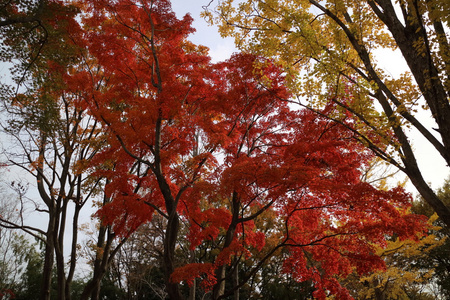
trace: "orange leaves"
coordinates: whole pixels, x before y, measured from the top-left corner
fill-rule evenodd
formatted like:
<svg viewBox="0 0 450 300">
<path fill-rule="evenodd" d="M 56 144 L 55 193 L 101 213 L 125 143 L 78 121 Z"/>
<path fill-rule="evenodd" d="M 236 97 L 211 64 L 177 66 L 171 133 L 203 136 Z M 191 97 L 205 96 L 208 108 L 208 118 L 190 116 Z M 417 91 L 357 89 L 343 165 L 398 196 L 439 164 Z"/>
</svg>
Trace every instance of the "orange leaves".
<svg viewBox="0 0 450 300">
<path fill-rule="evenodd" d="M 112 225 L 115 235 L 119 237 L 126 237 L 137 229 L 143 223 L 151 220 L 154 210 L 135 195 L 130 195 L 124 193 L 115 195 L 114 194 L 112 202 L 107 204 L 100 208 L 100 209 L 96 214 L 105 225 Z"/>
</svg>

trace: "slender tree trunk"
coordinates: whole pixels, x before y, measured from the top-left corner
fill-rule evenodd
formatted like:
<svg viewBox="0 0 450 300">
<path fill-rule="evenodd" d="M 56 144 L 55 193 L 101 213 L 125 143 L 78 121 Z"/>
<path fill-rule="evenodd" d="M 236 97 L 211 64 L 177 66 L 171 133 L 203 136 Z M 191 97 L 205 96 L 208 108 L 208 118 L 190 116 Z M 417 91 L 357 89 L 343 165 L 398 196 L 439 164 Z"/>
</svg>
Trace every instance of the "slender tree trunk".
<svg viewBox="0 0 450 300">
<path fill-rule="evenodd" d="M 197 279 L 194 279 L 191 287 L 190 288 L 189 292 L 189 296 L 188 300 L 195 300 L 196 294 L 197 283 Z"/>
<path fill-rule="evenodd" d="M 52 211 L 50 211 L 49 217 L 50 219 L 48 225 L 46 239 L 45 252 L 44 261 L 42 282 L 41 291 L 41 295 L 40 300 L 50 300 L 51 286 L 52 276 L 52 272 L 54 261 L 54 243 L 53 239 L 54 223 L 55 221 L 53 217 Z"/>
<path fill-rule="evenodd" d="M 93 275 L 83 290 L 80 300 L 88 300 L 89 298 L 92 300 L 98 300 L 100 295 L 101 282 L 109 267 L 112 257 L 116 254 L 117 250 L 121 245 L 118 246 L 115 251 L 111 251 L 112 241 L 114 237 L 112 233 L 108 234 L 109 228 L 108 226 L 100 226 L 97 244 L 97 249 L 102 249 L 101 252 L 96 253 L 96 258 L 94 262 Z"/>
<path fill-rule="evenodd" d="M 175 268 L 174 262 L 175 258 L 175 249 L 179 228 L 179 219 L 178 214 L 174 211 L 169 217 L 167 228 L 165 233 L 164 244 L 164 255 L 163 259 L 165 275 L 165 280 L 167 292 L 170 300 L 182 300 L 183 298 L 180 292 L 178 283 L 173 283 L 170 278 Z"/>
<path fill-rule="evenodd" d="M 98 244 L 99 249 L 103 249 L 103 252 L 100 257 L 97 255 L 96 260 L 94 267 L 94 274 L 92 280 L 92 289 L 90 293 L 91 297 L 91 300 L 97 300 L 100 298 L 100 294 L 101 282 L 103 278 L 108 270 L 111 260 L 115 253 L 111 251 L 112 243 L 114 236 L 110 231 L 110 227 L 106 226 L 102 226 L 101 231 L 98 236 L 101 237 L 101 241 L 100 238 Z M 106 243 L 105 240 L 105 235 L 106 237 Z"/>
<path fill-rule="evenodd" d="M 195 300 L 196 296 L 197 280 L 198 279 L 194 278 L 192 286 L 190 287 L 189 294 L 189 300 Z M 195 253 L 192 249 L 190 252 L 190 263 L 195 263 Z"/>
<path fill-rule="evenodd" d="M 64 241 L 65 223 L 65 219 L 67 207 L 65 202 L 61 207 L 61 203 L 66 201 L 61 198 L 57 200 L 57 209 L 59 212 L 56 217 L 54 234 L 55 250 L 55 255 L 57 274 L 57 296 L 58 300 L 65 300 L 66 292 L 65 290 L 66 286 L 65 265 L 64 256 Z"/>
<path fill-rule="evenodd" d="M 228 228 L 226 233 L 225 238 L 223 249 L 224 249 L 230 246 L 233 240 L 238 223 L 239 215 L 239 209 L 240 203 L 238 199 L 238 196 L 236 192 L 234 192 L 232 198 L 232 220 Z M 217 282 L 213 288 L 213 299 L 215 300 L 220 298 L 224 294 L 225 290 L 226 269 L 226 265 L 222 265 L 216 270 L 216 274 Z"/>
<path fill-rule="evenodd" d="M 234 296 L 234 300 L 239 300 L 239 288 L 237 288 L 239 284 L 239 259 L 237 256 L 235 259 L 235 266 L 233 276 L 233 280 Z"/>
<path fill-rule="evenodd" d="M 95 300 L 99 298 L 101 282 L 102 279 L 107 270 L 107 267 L 105 263 L 109 256 L 110 246 L 105 246 L 105 240 L 107 230 L 107 226 L 101 226 L 99 232 L 97 245 L 98 249 L 102 249 L 102 253 L 96 253 L 96 258 L 94 262 L 93 272 L 93 276 L 88 282 L 83 290 L 80 300 L 89 300 L 87 299 Z M 106 243 L 108 245 L 111 243 Z"/>
<path fill-rule="evenodd" d="M 81 202 L 79 196 L 76 204 L 75 209 L 72 226 L 72 241 L 70 259 L 69 268 L 67 277 L 66 282 L 66 289 L 65 287 L 66 295 L 66 300 L 71 299 L 71 285 L 75 271 L 77 258 L 77 252 L 78 230 L 78 224 L 79 216 L 82 205 L 79 205 Z M 78 184 L 81 186 L 81 183 Z"/>
</svg>

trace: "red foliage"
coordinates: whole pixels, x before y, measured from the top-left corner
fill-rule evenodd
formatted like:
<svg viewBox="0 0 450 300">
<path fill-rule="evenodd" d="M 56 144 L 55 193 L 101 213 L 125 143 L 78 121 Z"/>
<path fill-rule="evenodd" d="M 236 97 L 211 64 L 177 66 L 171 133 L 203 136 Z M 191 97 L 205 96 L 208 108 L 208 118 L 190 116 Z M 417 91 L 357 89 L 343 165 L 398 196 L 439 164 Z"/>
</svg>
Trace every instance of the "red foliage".
<svg viewBox="0 0 450 300">
<path fill-rule="evenodd" d="M 381 190 L 361 180 L 361 171 L 374 156 L 354 139 L 353 133 L 343 126 L 328 121 L 309 111 L 292 111 L 285 100 L 290 96 L 285 86 L 281 69 L 268 60 L 248 54 L 236 54 L 224 62 L 212 65 L 203 48 L 191 44 L 185 39 L 193 31 L 189 15 L 179 21 L 170 9 L 169 1 L 96 0 L 82 2 L 86 11 L 83 21 L 87 31 L 80 42 L 90 55 L 82 69 L 67 76 L 67 88 L 78 92 L 86 108 L 104 125 L 108 147 L 92 161 L 98 175 L 109 178 L 108 193 L 113 201 L 98 212 L 104 222 L 114 225 L 116 233 L 126 234 L 150 219 L 155 210 L 169 220 L 179 216 L 189 223 L 188 240 L 193 251 L 200 245 L 217 244 L 219 251 L 212 262 L 183 265 L 171 274 L 172 282 L 191 281 L 202 276 L 205 287 L 209 288 L 216 283 L 214 270 L 232 261 L 233 257 L 244 259 L 268 259 L 280 246 L 289 249 L 289 256 L 284 263 L 284 271 L 293 275 L 296 280 L 314 280 L 317 298 L 324 299 L 327 290 L 343 299 L 350 297 L 336 280 L 336 276 L 346 276 L 355 268 L 361 273 L 383 266 L 382 260 L 374 254 L 374 245 L 383 245 L 388 234 L 407 238 L 424 229 L 423 219 L 406 214 L 412 198 L 400 188 Z M 180 234 L 169 224 L 166 230 Z"/>
<path fill-rule="evenodd" d="M 190 287 L 192 286 L 194 279 L 198 278 L 202 278 L 201 285 L 204 290 L 209 291 L 216 283 L 216 279 L 214 273 L 214 265 L 210 263 L 192 263 L 179 268 L 172 274 L 171 279 L 173 282 L 177 282 L 186 281 Z"/>
</svg>

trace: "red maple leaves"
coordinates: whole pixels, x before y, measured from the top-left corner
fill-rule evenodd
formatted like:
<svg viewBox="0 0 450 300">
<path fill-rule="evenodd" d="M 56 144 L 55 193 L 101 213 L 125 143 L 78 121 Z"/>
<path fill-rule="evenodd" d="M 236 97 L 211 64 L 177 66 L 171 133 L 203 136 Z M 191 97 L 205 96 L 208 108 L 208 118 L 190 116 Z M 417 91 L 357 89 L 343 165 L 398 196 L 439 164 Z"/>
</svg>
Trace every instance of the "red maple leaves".
<svg viewBox="0 0 450 300">
<path fill-rule="evenodd" d="M 179 21 L 170 9 L 169 1 L 83 1 L 85 34 L 78 42 L 86 51 L 84 63 L 72 74 L 67 74 L 67 88 L 78 92 L 83 104 L 103 124 L 108 143 L 103 152 L 92 160 L 98 175 L 109 178 L 108 195 L 114 200 L 97 212 L 103 221 L 113 225 L 117 234 L 126 236 L 141 224 L 151 219 L 154 212 L 161 214 L 166 220 L 164 258 L 167 284 L 176 290 L 178 282 L 204 278 L 204 288 L 212 288 L 219 297 L 219 284 L 226 280 L 226 273 L 220 270 L 236 260 L 253 262 L 254 266 L 242 280 L 248 280 L 281 248 L 287 249 L 288 254 L 284 261 L 284 271 L 292 274 L 296 280 L 314 280 L 317 298 L 324 298 L 327 292 L 344 298 L 349 296 L 340 286 L 335 277 L 348 275 L 355 267 L 360 273 L 383 266 L 381 259 L 375 256 L 373 245 L 385 243 L 386 235 L 410 236 L 423 229 L 422 220 L 408 215 L 406 209 L 412 199 L 401 189 L 381 190 L 361 180 L 361 171 L 374 156 L 353 138 L 353 133 L 344 126 L 329 121 L 310 111 L 292 111 L 286 101 L 289 97 L 281 69 L 266 59 L 248 54 L 236 54 L 223 63 L 211 64 L 203 47 L 195 46 L 187 40 L 192 19 L 188 16 Z M 185 222 L 188 241 L 193 252 L 199 247 L 214 254 L 209 255 L 209 261 L 201 261 L 176 268 L 175 244 L 185 242 L 180 230 L 180 220 Z M 170 296 L 175 299 L 179 293 L 174 290 Z"/>
</svg>

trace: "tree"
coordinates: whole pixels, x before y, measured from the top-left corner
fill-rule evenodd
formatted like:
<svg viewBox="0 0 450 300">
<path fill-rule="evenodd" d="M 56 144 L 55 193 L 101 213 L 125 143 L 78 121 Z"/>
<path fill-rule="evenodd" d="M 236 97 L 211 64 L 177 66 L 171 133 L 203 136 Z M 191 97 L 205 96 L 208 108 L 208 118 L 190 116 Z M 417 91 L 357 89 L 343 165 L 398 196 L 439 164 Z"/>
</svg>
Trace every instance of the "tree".
<svg viewBox="0 0 450 300">
<path fill-rule="evenodd" d="M 348 298 L 348 292 L 338 284 L 335 276 L 346 276 L 355 268 L 362 274 L 373 268 L 383 268 L 383 261 L 374 254 L 375 246 L 386 244 L 386 236 L 395 235 L 405 238 L 424 230 L 423 218 L 406 213 L 412 198 L 399 187 L 388 190 L 381 190 L 361 180 L 361 170 L 374 156 L 356 141 L 355 128 L 359 125 L 351 118 L 341 119 L 342 124 L 336 124 L 305 110 L 292 111 L 285 100 L 291 97 L 286 88 L 282 69 L 268 59 L 250 54 L 236 54 L 223 63 L 211 64 L 204 47 L 193 45 L 186 38 L 193 31 L 189 15 L 178 21 L 167 1 L 99 0 L 82 2 L 86 32 L 77 42 L 86 49 L 84 64 L 64 76 L 67 90 L 83 98 L 83 104 L 102 125 L 109 145 L 92 160 L 92 166 L 100 166 L 96 174 L 109 180 L 106 190 L 111 201 L 98 212 L 103 224 L 109 224 L 117 237 L 126 237 L 157 214 L 165 219 L 162 240 L 162 264 L 166 289 L 169 299 L 182 299 L 182 281 L 191 284 L 197 279 L 205 291 L 209 290 L 213 299 L 223 299 L 234 294 L 254 277 L 268 261 L 283 248 L 287 253 L 283 260 L 283 272 L 290 273 L 295 281 L 310 280 L 315 289 L 314 296 L 321 299 L 332 294 L 343 299 Z M 187 237 L 196 262 L 189 263 L 177 257 L 177 250 L 187 240 L 181 234 L 184 225 L 190 231 Z M 273 222 L 261 221 L 268 212 L 274 215 Z M 333 104 L 325 107 L 322 114 L 335 110 L 337 106 Z"/>
<path fill-rule="evenodd" d="M 155 216 L 150 223 L 144 224 L 137 229 L 130 237 L 114 258 L 109 270 L 110 280 L 119 288 L 123 291 L 123 299 L 138 300 L 144 299 L 155 300 L 166 299 L 167 295 L 164 285 L 164 276 L 162 263 L 162 237 L 164 233 L 164 219 L 159 216 Z"/>
<path fill-rule="evenodd" d="M 46 21 L 46 37 L 45 50 L 41 51 L 38 57 L 27 56 L 26 49 L 33 50 L 28 41 L 18 42 L 14 37 L 7 41 L 12 48 L 10 56 L 19 60 L 17 70 L 27 69 L 29 77 L 17 76 L 15 83 L 18 87 L 25 82 L 28 87 L 21 93 L 5 84 L 2 85 L 2 104 L 4 116 L 1 126 L 2 132 L 11 139 L 2 151 L 8 165 L 18 169 L 34 180 L 39 200 L 33 199 L 31 205 L 35 212 L 45 214 L 47 218 L 47 229 L 27 224 L 23 210 L 31 203 L 26 203 L 26 194 L 19 190 L 20 208 L 17 222 L 1 218 L 0 224 L 3 228 L 20 229 L 30 234 L 44 243 L 45 249 L 43 268 L 42 299 L 49 299 L 50 295 L 53 265 L 56 262 L 59 299 L 70 299 L 70 285 L 74 276 L 77 258 L 78 222 L 81 209 L 98 191 L 100 179 L 89 177 L 89 172 L 86 168 L 86 163 L 102 145 L 101 133 L 98 129 L 95 121 L 76 105 L 79 100 L 77 95 L 63 92 L 63 82 L 61 77 L 77 60 L 77 48 L 68 35 L 68 27 L 73 37 L 80 28 L 74 17 L 77 12 L 70 5 Z M 64 249 L 66 234 L 71 230 L 70 257 L 69 264 L 65 259 Z M 70 211 L 74 212 L 70 224 Z M 19 46 L 25 46 L 23 51 Z"/>
<path fill-rule="evenodd" d="M 11 138 L 12 142 L 4 145 L 3 153 L 9 165 L 14 165 L 34 177 L 40 195 L 49 217 L 47 230 L 26 225 L 23 221 L 25 216 L 20 214 L 20 222 L 11 222 L 2 218 L 1 227 L 21 229 L 46 243 L 46 252 L 43 269 L 42 299 L 48 299 L 50 291 L 51 278 L 54 256 L 53 251 L 57 251 L 57 262 L 60 274 L 64 271 L 63 253 L 62 248 L 64 237 L 65 226 L 68 202 L 74 200 L 81 202 L 81 177 L 70 178 L 69 170 L 74 166 L 69 163 L 75 151 L 69 139 L 77 136 L 82 114 L 70 106 L 73 101 L 72 96 L 57 94 L 62 82 L 56 73 L 50 74 L 49 67 L 65 69 L 73 60 L 74 46 L 67 38 L 67 28 L 71 27 L 74 32 L 78 26 L 74 18 L 76 14 L 73 6 L 63 4 L 57 1 L 26 1 L 9 1 L 2 3 L 0 29 L 2 33 L 0 59 L 12 65 L 13 77 L 7 82 L 2 82 L 2 132 Z M 64 294 L 65 279 L 61 278 L 60 292 Z M 75 256 L 73 260 L 69 275 L 74 273 Z M 42 207 L 36 203 L 36 210 L 39 211 Z M 76 212 L 74 219 L 75 227 L 78 216 Z M 80 190 L 73 189 L 78 183 Z M 72 142 L 80 142 L 76 137 Z M 26 195 L 21 195 L 21 202 Z M 73 237 L 76 242 L 76 231 Z M 67 185 L 72 187 L 66 191 Z M 84 159 L 83 153 L 79 159 Z"/>
<path fill-rule="evenodd" d="M 25 194 L 21 195 L 20 210 L 17 210 L 19 221 L 13 222 L 2 217 L 0 223 L 3 228 L 20 229 L 30 234 L 43 242 L 45 246 L 45 258 L 43 267 L 44 281 L 43 285 L 45 297 L 49 297 L 51 279 L 54 259 L 56 260 L 59 298 L 70 297 L 70 285 L 75 272 L 77 257 L 78 225 L 81 210 L 98 191 L 99 180 L 90 177 L 88 172 L 84 169 L 84 165 L 98 149 L 94 141 L 100 134 L 96 127 L 95 122 L 90 122 L 83 111 L 73 106 L 74 99 L 69 95 L 65 94 L 50 99 L 40 95 L 24 97 L 20 103 L 15 103 L 11 110 L 15 110 L 14 118 L 3 128 L 9 136 L 15 138 L 18 148 L 10 147 L 8 155 L 8 163 L 25 171 L 27 175 L 35 180 L 40 199 L 27 202 Z M 35 212 L 42 213 L 47 217 L 47 229 L 30 224 L 22 210 L 33 207 Z M 65 240 L 69 230 L 71 234 L 70 251 L 70 259 L 68 265 L 64 253 Z"/>
<path fill-rule="evenodd" d="M 14 299 L 21 300 L 29 299 L 32 300 L 37 300 L 41 298 L 41 291 L 44 273 L 42 272 L 44 263 L 44 258 L 43 254 L 46 252 L 38 252 L 36 243 L 35 245 L 27 243 L 26 238 L 22 237 L 22 249 L 26 249 L 26 254 L 25 261 L 26 265 L 25 270 L 22 275 L 21 289 L 17 291 Z M 51 279 L 51 287 L 49 292 L 53 297 L 56 296 L 55 282 Z M 52 275 L 52 279 L 54 278 Z"/>
<path fill-rule="evenodd" d="M 450 5 L 445 1 L 423 1 L 413 0 L 391 1 L 387 0 L 347 1 L 291 1 L 251 0 L 235 3 L 231 0 L 219 1 L 214 15 L 210 10 L 205 14 L 211 21 L 219 23 L 222 36 L 235 36 L 237 46 L 247 51 L 273 58 L 284 66 L 290 80 L 290 88 L 298 96 L 287 100 L 318 112 L 329 101 L 336 103 L 336 109 L 326 115 L 339 123 L 344 115 L 351 115 L 359 125 L 352 129 L 363 145 L 372 150 L 375 154 L 405 173 L 422 196 L 446 224 L 450 227 L 450 210 L 435 193 L 424 179 L 411 143 L 409 127 L 420 133 L 445 161 L 450 165 L 450 120 L 449 88 L 450 48 L 448 42 L 448 32 Z M 378 66 L 374 50 L 387 49 L 399 50 L 408 67 L 408 71 L 395 78 Z M 417 118 L 417 114 L 429 109 L 436 128 L 429 128 Z M 350 90 L 352 94 L 351 100 L 341 96 Z M 335 96 L 328 97 L 330 89 Z"/>
<path fill-rule="evenodd" d="M 0 299 L 8 299 L 8 295 L 12 296 L 19 281 L 19 278 L 21 274 L 21 261 L 22 255 L 16 253 L 17 245 L 16 240 L 19 240 L 15 232 L 4 229 L 0 227 Z M 0 180 L 0 216 L 12 221 L 15 216 L 14 212 L 16 208 L 14 201 L 14 197 L 7 191 L 5 183 L 3 179 L 4 175 L 2 166 L 0 166 L 1 175 Z"/>
<path fill-rule="evenodd" d="M 71 295 L 70 289 L 75 273 L 78 254 L 78 223 L 83 208 L 94 198 L 100 206 L 109 202 L 110 198 L 104 196 L 102 177 L 93 177 L 88 162 L 105 143 L 96 121 L 86 113 L 86 109 L 79 103 L 81 95 L 65 91 L 63 76 L 79 64 L 83 50 L 75 44 L 81 32 L 80 24 L 76 19 L 80 9 L 76 4 L 56 0 L 24 1 L 19 0 L 2 3 L 0 14 L 1 48 L 0 59 L 12 65 L 12 75 L 9 81 L 2 82 L 2 133 L 12 139 L 3 145 L 3 153 L 8 165 L 24 171 L 34 179 L 37 187 L 38 199 L 27 198 L 27 194 L 16 186 L 20 196 L 20 208 L 17 222 L 5 218 L 0 215 L 0 226 L 7 229 L 21 229 L 44 242 L 46 252 L 43 265 L 42 299 L 49 299 L 52 281 L 53 266 L 56 262 L 56 276 L 58 299 L 69 299 Z M 127 239 L 124 238 L 114 245 L 115 234 L 108 225 L 100 224 L 94 252 L 93 273 L 79 297 L 83 299 L 98 299 L 101 281 L 113 257 Z M 29 226 L 23 211 L 31 206 L 34 211 L 46 215 L 49 226 L 45 229 L 36 226 Z M 69 258 L 64 251 L 67 236 L 71 237 Z"/>
</svg>

